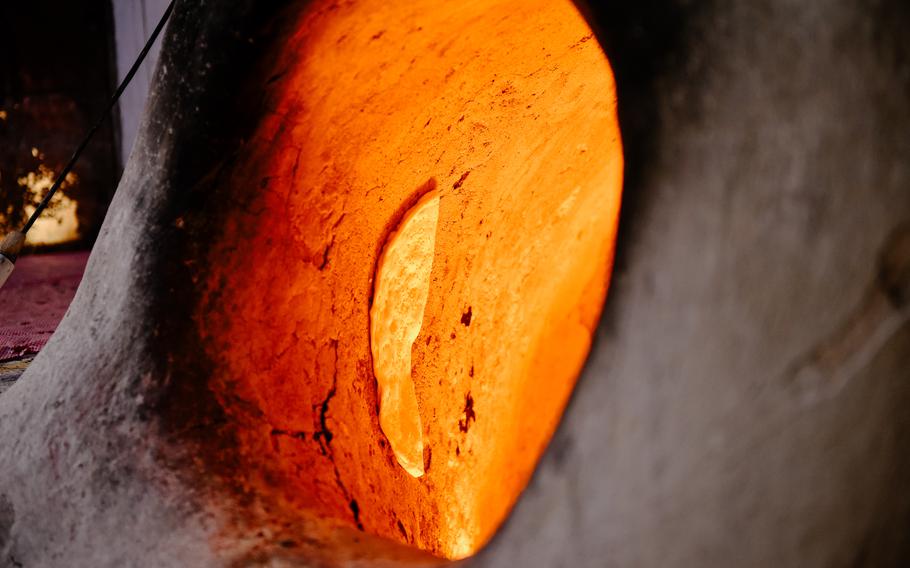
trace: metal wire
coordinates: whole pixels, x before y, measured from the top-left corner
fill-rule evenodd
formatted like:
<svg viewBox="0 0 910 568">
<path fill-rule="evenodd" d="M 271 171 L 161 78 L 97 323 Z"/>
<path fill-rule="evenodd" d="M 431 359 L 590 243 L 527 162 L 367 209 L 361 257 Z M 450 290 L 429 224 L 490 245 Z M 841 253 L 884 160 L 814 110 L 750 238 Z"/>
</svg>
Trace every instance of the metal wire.
<svg viewBox="0 0 910 568">
<path fill-rule="evenodd" d="M 54 183 L 28 220 L 21 231 L 24 234 L 28 232 L 40 216 L 75 165 L 81 155 L 97 131 L 101 126 L 138 70 L 170 16 L 174 6 L 175 0 L 171 0 L 156 27 L 130 69 L 116 90 L 105 111 L 86 135 L 56 179 Z"/>
</svg>

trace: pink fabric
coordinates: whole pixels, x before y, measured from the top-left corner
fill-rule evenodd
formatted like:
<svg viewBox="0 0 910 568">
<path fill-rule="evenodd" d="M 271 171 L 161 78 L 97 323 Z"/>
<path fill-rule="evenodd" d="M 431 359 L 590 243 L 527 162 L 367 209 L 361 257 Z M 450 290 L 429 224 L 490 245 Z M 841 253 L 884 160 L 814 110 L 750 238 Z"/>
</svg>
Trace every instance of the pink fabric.
<svg viewBox="0 0 910 568">
<path fill-rule="evenodd" d="M 4 287 L 0 289 L 0 362 L 17 359 L 35 354 L 45 345 L 65 313 L 81 280 L 88 257 L 88 252 L 74 252 L 25 256 L 18 260 L 14 271 Z"/>
</svg>

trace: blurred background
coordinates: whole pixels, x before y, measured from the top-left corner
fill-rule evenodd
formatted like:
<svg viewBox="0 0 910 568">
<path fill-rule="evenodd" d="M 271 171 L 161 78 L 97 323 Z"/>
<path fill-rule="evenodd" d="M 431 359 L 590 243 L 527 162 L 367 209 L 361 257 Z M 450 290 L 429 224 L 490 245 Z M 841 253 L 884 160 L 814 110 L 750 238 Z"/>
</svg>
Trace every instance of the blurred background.
<svg viewBox="0 0 910 568">
<path fill-rule="evenodd" d="M 0 209 L 0 231 L 4 234 L 20 227 L 31 214 L 89 128 L 104 111 L 108 101 L 144 45 L 167 6 L 167 0 L 89 0 L 69 3 L 56 0 L 23 0 L 0 3 Z M 160 46 L 160 38 L 125 92 L 115 112 L 102 126 L 44 215 L 28 234 L 27 248 L 7 286 L 0 290 L 0 391 L 5 376 L 12 380 L 48 339 L 70 303 L 135 138 Z"/>
</svg>

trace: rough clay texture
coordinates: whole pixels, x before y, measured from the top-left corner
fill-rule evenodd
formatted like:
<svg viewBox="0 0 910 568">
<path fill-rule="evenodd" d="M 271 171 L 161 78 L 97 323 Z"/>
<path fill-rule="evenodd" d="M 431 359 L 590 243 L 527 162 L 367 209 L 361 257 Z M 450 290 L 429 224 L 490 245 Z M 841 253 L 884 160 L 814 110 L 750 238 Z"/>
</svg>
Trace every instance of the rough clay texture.
<svg viewBox="0 0 910 568">
<path fill-rule="evenodd" d="M 131 566 L 364 565 L 384 565 L 384 559 L 416 559 L 421 554 L 374 539 L 331 520 L 282 513 L 278 504 L 266 510 L 242 485 L 218 474 L 233 464 L 230 429 L 212 404 L 207 388 L 208 364 L 200 359 L 190 316 L 197 299 L 190 269 L 224 210 L 239 205 L 214 185 L 221 167 L 235 158 L 249 125 L 242 110 L 261 103 L 261 86 L 268 80 L 254 71 L 282 17 L 282 8 L 271 2 L 179 2 L 170 22 L 142 130 L 72 305 L 54 335 L 23 376 L 0 399 L 0 566 Z"/>
<path fill-rule="evenodd" d="M 237 160 L 226 166 L 216 185 L 244 206 L 227 211 L 218 235 L 205 234 L 208 252 L 199 282 L 205 296 L 194 315 L 212 371 L 212 389 L 236 431 L 239 462 L 232 469 L 254 493 L 283 499 L 290 508 L 308 508 L 362 530 L 452 558 L 469 556 L 491 537 L 514 504 L 557 425 L 583 362 L 603 301 L 618 216 L 622 169 L 612 72 L 583 18 L 567 0 L 478 0 L 441 6 L 434 0 L 393 4 L 380 0 L 339 5 L 321 0 L 285 20 L 292 33 L 275 42 L 275 56 L 265 58 L 267 86 L 259 85 L 266 110 Z M 423 450 L 412 457 L 426 474 L 416 478 L 401 467 L 384 433 L 389 405 L 378 412 L 377 372 L 371 353 L 370 310 L 383 303 L 375 280 L 383 245 L 416 199 L 432 190 L 440 197 L 426 300 L 408 367 L 416 404 L 408 413 L 420 426 Z"/>
<path fill-rule="evenodd" d="M 652 32 L 647 18 L 599 22 L 615 67 L 631 167 L 614 285 L 592 355 L 557 434 L 525 495 L 496 539 L 468 566 L 902 566 L 910 562 L 910 414 L 907 223 L 910 218 L 910 78 L 907 11 L 899 2 L 769 1 L 759 6 L 742 3 L 684 8 L 668 2 L 687 22 L 667 66 L 649 66 L 646 81 L 623 56 L 627 47 Z M 296 527 L 296 541 L 278 539 L 287 526 L 249 530 L 247 540 L 217 541 L 218 527 L 242 515 L 261 519 L 255 498 L 174 472 L 192 470 L 190 459 L 163 460 L 165 445 L 181 446 L 219 423 L 163 425 L 159 418 L 193 400 L 163 396 L 173 371 L 162 351 L 179 351 L 165 335 L 186 314 L 171 310 L 185 277 L 166 263 L 182 250 L 163 249 L 194 203 L 221 146 L 207 147 L 203 136 L 183 138 L 168 128 L 218 132 L 209 114 L 193 115 L 207 89 L 232 85 L 252 48 L 238 47 L 272 4 L 210 2 L 204 12 L 182 2 L 159 71 L 158 93 L 73 307 L 26 375 L 0 401 L 0 566 L 228 565 L 235 564 L 382 565 L 362 559 L 378 553 L 363 537 L 343 538 L 317 521 Z M 637 33 L 628 44 L 611 41 L 625 23 Z"/>
</svg>

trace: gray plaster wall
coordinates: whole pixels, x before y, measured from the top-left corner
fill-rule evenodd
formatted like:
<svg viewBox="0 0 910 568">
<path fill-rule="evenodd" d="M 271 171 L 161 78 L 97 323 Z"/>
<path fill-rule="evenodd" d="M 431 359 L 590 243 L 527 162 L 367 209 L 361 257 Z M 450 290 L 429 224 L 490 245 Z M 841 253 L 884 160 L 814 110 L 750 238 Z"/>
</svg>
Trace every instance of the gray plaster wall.
<svg viewBox="0 0 910 568">
<path fill-rule="evenodd" d="M 614 50 L 621 98 L 626 108 L 644 105 L 654 116 L 648 133 L 626 122 L 629 145 L 637 162 L 630 163 L 619 262 L 594 351 L 558 433 L 528 490 L 497 540 L 472 565 L 488 567 L 658 566 L 817 567 L 910 565 L 910 312 L 907 302 L 910 223 L 910 41 L 905 31 L 909 12 L 896 2 L 774 1 L 680 4 L 686 23 L 664 64 L 643 80 L 625 68 L 623 49 Z M 633 91 L 622 80 L 645 82 L 652 88 Z M 894 292 L 892 272 L 902 273 L 902 292 Z M 648 137 L 644 151 L 635 137 Z"/>
<path fill-rule="evenodd" d="M 116 57 L 117 82 L 122 81 L 167 7 L 169 0 L 112 0 Z M 148 96 L 151 82 L 160 50 L 160 38 L 150 51 L 141 67 L 119 101 L 119 112 L 121 132 L 119 149 L 124 163 L 127 161 L 138 131 L 140 121 Z"/>
</svg>

